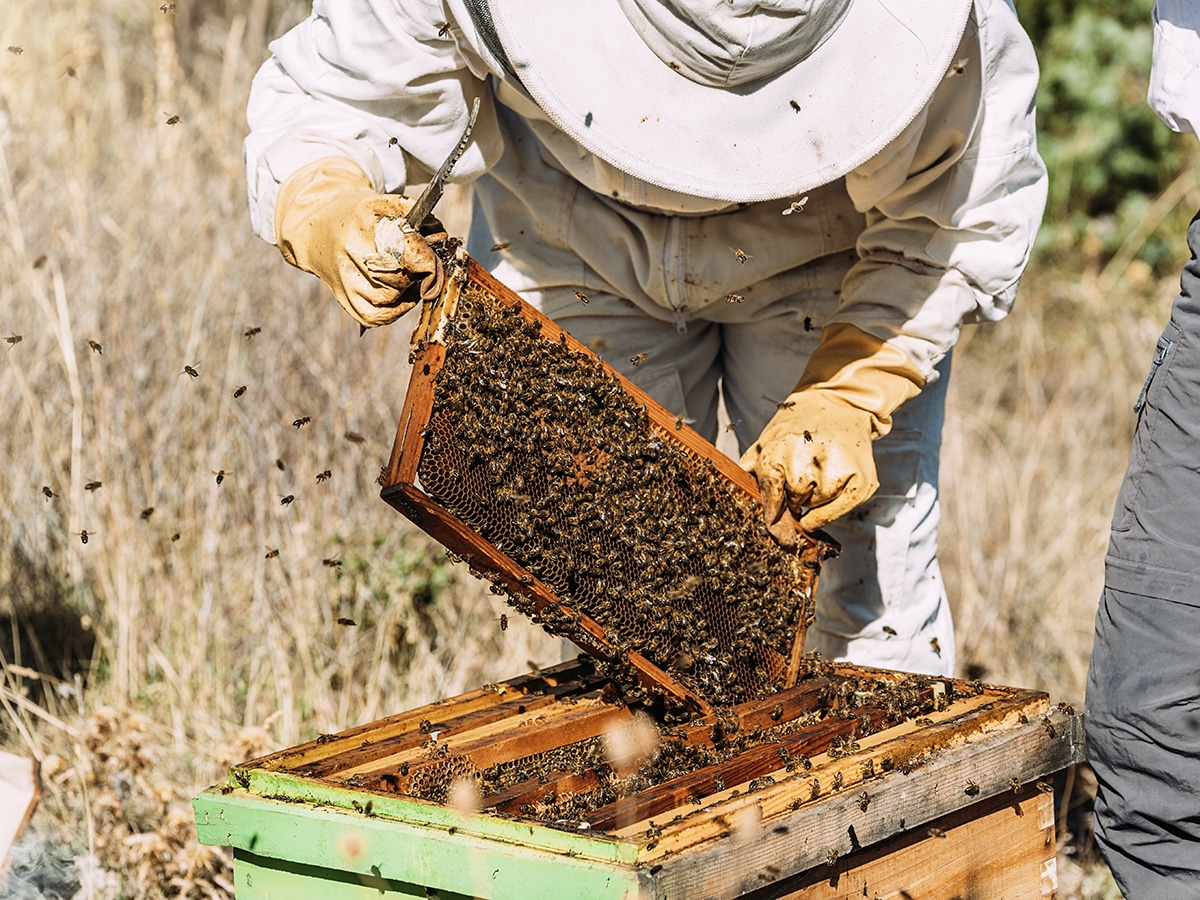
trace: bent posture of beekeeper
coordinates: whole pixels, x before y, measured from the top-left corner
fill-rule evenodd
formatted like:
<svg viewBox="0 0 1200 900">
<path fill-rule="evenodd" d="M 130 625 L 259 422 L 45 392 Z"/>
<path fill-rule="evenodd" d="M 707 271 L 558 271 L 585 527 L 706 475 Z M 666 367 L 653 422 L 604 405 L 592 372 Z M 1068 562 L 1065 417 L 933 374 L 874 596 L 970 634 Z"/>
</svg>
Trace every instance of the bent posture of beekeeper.
<svg viewBox="0 0 1200 900">
<path fill-rule="evenodd" d="M 366 326 L 389 324 L 439 287 L 440 269 L 422 234 L 408 235 L 403 266 L 375 268 L 374 225 L 411 208 L 401 191 L 430 177 L 457 142 L 475 97 L 483 104 L 469 145 L 452 178 L 472 183 L 473 212 L 467 250 L 484 266 L 710 439 L 716 436 L 719 393 L 742 445 L 742 466 L 759 478 L 769 530 L 784 544 L 795 542 L 794 518 L 806 529 L 825 528 L 844 548 L 824 570 L 808 646 L 831 658 L 915 671 L 951 673 L 955 664 L 951 616 L 936 558 L 939 450 L 950 351 L 964 322 L 1001 319 L 1011 307 L 1044 206 L 1045 176 L 1034 135 L 1035 56 L 1010 3 L 997 0 L 467 0 L 315 0 L 311 17 L 278 40 L 253 84 L 245 149 L 253 227 L 292 264 L 319 276 L 350 315 Z"/>
</svg>

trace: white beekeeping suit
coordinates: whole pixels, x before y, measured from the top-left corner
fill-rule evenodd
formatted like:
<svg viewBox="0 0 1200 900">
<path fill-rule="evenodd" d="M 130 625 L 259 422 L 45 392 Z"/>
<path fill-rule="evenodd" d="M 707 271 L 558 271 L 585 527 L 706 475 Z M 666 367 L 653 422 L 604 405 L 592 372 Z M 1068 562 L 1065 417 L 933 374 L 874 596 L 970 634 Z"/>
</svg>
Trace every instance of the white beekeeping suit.
<svg viewBox="0 0 1200 900">
<path fill-rule="evenodd" d="M 937 464 L 948 354 L 964 322 L 1001 319 L 1010 309 L 1045 203 L 1045 175 L 1034 136 L 1035 57 L 1009 3 L 991 0 L 885 6 L 877 0 L 672 0 L 521 0 L 316 0 L 311 18 L 275 42 L 251 92 L 246 153 L 253 228 L 294 263 L 325 278 L 344 307 L 364 324 L 385 324 L 410 308 L 415 296 L 364 276 L 344 222 L 372 220 L 329 198 L 394 194 L 429 177 L 453 147 L 475 97 L 483 103 L 472 141 L 452 177 L 474 185 L 470 254 L 665 404 L 712 437 L 721 390 L 750 470 L 759 477 L 770 532 L 786 544 L 795 526 L 826 527 L 845 549 L 824 571 L 810 647 L 858 662 L 945 673 L 953 669 L 953 631 L 936 560 Z"/>
</svg>

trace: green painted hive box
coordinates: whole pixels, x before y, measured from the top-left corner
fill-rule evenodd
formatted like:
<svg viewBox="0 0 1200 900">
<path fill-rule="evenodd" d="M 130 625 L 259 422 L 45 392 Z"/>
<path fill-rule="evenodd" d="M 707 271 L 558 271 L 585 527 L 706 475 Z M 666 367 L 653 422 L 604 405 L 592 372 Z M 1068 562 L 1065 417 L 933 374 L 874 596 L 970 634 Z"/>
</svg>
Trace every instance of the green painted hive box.
<svg viewBox="0 0 1200 900">
<path fill-rule="evenodd" d="M 811 661 L 794 688 L 671 728 L 616 702 L 594 665 L 584 658 L 342 732 L 237 766 L 226 784 L 210 788 L 193 802 L 201 842 L 234 847 L 237 900 L 339 900 L 414 897 L 473 898 L 755 898 L 1046 897 L 1055 895 L 1055 808 L 1047 777 L 1082 758 L 1082 723 L 1074 711 L 1037 692 Z"/>
</svg>

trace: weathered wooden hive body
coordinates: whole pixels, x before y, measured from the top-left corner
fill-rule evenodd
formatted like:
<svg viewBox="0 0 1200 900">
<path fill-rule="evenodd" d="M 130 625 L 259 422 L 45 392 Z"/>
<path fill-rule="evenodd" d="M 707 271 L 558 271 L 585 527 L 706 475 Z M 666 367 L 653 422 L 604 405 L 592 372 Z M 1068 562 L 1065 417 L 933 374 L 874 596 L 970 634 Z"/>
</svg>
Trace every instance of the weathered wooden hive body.
<svg viewBox="0 0 1200 900">
<path fill-rule="evenodd" d="M 243 764 L 195 802 L 201 840 L 235 847 L 238 898 L 421 896 L 511 898 L 1046 897 L 1054 892 L 1054 806 L 1043 779 L 1081 757 L 1081 723 L 1040 693 L 828 663 L 801 656 L 820 564 L 837 547 L 806 535 L 795 553 L 779 549 L 760 526 L 756 484 L 727 458 L 462 256 L 439 302 L 426 307 L 414 343 L 414 370 L 382 496 L 509 596 L 514 607 L 587 651 L 579 661 L 514 679 Z M 513 385 L 532 369 L 537 389 Z"/>
</svg>

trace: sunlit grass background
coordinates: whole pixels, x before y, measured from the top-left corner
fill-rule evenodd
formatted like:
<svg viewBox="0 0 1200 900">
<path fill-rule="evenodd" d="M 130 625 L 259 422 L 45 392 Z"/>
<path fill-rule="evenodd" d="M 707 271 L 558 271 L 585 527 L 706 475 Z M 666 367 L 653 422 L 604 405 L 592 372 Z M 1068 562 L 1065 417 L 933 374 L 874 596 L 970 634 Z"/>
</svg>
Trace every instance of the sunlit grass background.
<svg viewBox="0 0 1200 900">
<path fill-rule="evenodd" d="M 504 605 L 377 498 L 376 476 L 389 451 L 407 380 L 409 322 L 360 336 L 316 281 L 289 268 L 248 230 L 240 149 L 248 84 L 269 40 L 304 15 L 304 4 L 274 0 L 157 4 L 122 0 L 10 0 L 1 19 L 0 112 L 0 331 L 13 341 L 0 350 L 0 647 L 5 655 L 0 697 L 5 745 L 41 760 L 46 793 L 18 862 L 63 871 L 63 896 L 229 896 L 226 854 L 196 845 L 188 803 L 231 763 L 557 661 L 560 645 L 516 618 L 503 634 L 497 624 Z M 1080 707 L 1109 519 L 1133 424 L 1132 404 L 1174 293 L 1186 222 L 1200 202 L 1196 179 L 1180 164 L 1178 177 L 1116 213 L 1052 222 L 1013 316 L 1000 325 L 968 331 L 955 355 L 944 446 L 942 560 L 956 613 L 962 675 L 1041 689 Z M 1063 897 L 1115 897 L 1103 867 L 1064 862 Z M 448 196 L 443 218 L 461 230 L 463 197 Z M 1185 159 L 1191 145 L 1170 144 Z"/>
</svg>

